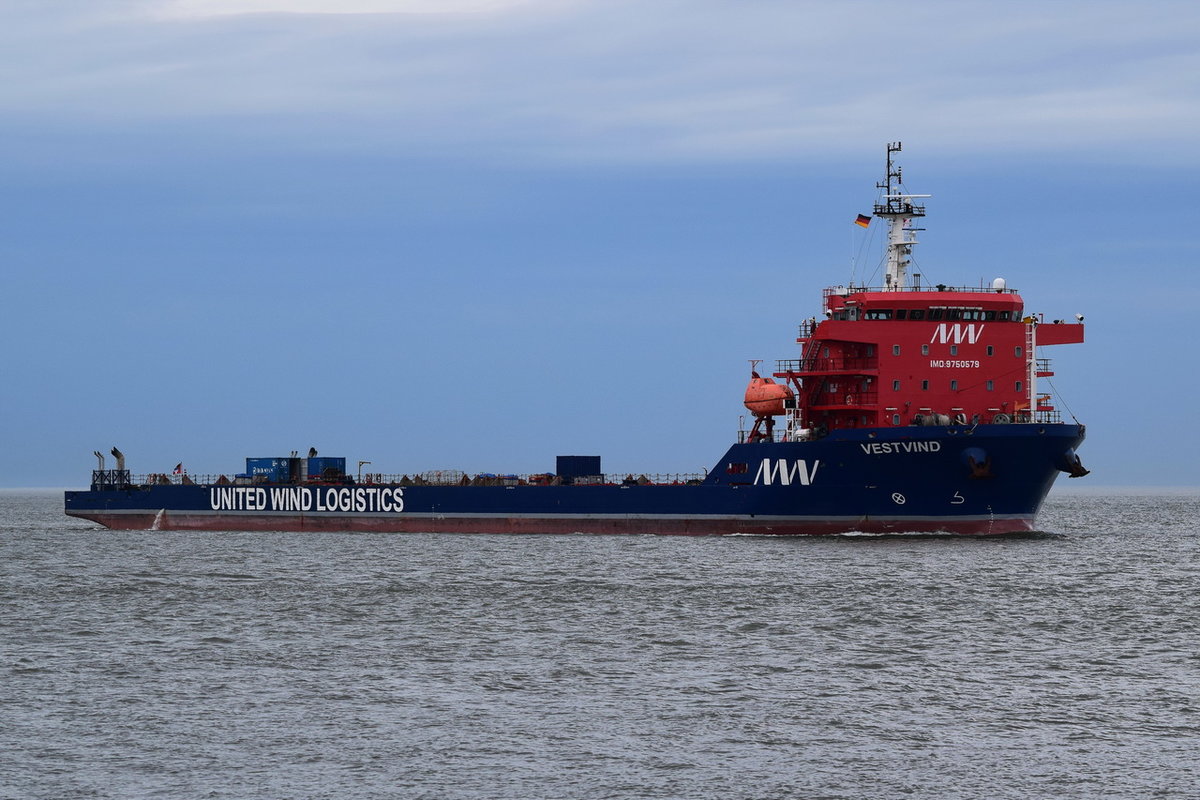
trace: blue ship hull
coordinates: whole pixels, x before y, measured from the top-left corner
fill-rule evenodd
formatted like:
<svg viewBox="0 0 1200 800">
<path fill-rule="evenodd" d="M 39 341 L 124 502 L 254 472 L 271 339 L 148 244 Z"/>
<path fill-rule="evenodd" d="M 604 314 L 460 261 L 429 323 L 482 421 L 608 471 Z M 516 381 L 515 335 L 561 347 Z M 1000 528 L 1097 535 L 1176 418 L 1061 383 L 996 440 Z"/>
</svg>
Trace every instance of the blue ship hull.
<svg viewBox="0 0 1200 800">
<path fill-rule="evenodd" d="M 693 484 L 512 486 L 280 483 L 243 485 L 153 485 L 66 492 L 66 513 L 118 529 L 268 530 L 279 531 L 336 530 L 395 532 L 742 534 L 802 535 L 853 532 L 939 532 L 995 534 L 1034 530 L 1037 512 L 1059 472 L 1070 472 L 1077 463 L 1074 452 L 1085 436 L 1081 424 L 1029 424 L 843 429 L 815 441 L 734 444 L 701 482 Z"/>
</svg>

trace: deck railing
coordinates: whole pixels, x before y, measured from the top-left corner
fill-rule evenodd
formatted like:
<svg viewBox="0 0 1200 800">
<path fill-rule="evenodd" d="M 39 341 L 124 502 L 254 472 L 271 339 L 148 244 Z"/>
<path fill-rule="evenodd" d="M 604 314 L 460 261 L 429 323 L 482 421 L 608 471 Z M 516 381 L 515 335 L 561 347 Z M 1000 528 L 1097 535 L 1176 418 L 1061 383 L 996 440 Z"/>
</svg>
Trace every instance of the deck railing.
<svg viewBox="0 0 1200 800">
<path fill-rule="evenodd" d="M 883 286 L 873 287 L 856 285 L 828 287 L 823 291 L 824 296 L 845 295 L 868 292 L 908 293 L 917 292 L 933 293 L 944 292 L 974 293 L 981 294 L 1017 294 L 1018 290 L 1009 288 L 999 289 L 981 286 L 975 287 L 923 283 L 915 280 L 913 284 L 899 289 Z"/>
<path fill-rule="evenodd" d="M 846 372 L 873 371 L 878 369 L 878 356 L 868 357 L 808 358 L 776 360 L 776 369 L 778 373 Z"/>
<path fill-rule="evenodd" d="M 849 406 L 853 407 L 878 405 L 878 393 L 874 391 L 858 391 L 848 388 L 845 393 L 841 391 L 834 393 L 823 392 L 812 396 L 811 406 L 815 407 L 838 406 Z"/>
<path fill-rule="evenodd" d="M 124 469 L 100 470 L 92 470 L 92 479 L 91 483 L 94 490 L 103 490 L 124 489 L 130 484 L 131 480 L 130 470 Z"/>
<path fill-rule="evenodd" d="M 564 482 L 551 473 L 502 475 L 486 473 L 473 475 L 454 470 L 444 470 L 433 473 L 410 473 L 398 474 L 364 473 L 360 481 L 356 476 L 347 476 L 347 485 L 369 486 L 374 485 L 495 486 L 560 485 Z M 227 485 L 250 486 L 294 485 L 286 482 L 280 483 L 227 475 L 205 474 L 178 474 L 156 473 L 141 475 L 131 475 L 125 470 L 127 481 L 123 486 L 110 483 L 94 484 L 96 489 L 126 488 L 130 486 L 178 485 Z M 612 473 L 574 478 L 571 482 L 577 485 L 677 485 L 703 481 L 705 473 L 634 473 Z M 330 485 L 329 481 L 309 480 L 306 485 Z"/>
</svg>

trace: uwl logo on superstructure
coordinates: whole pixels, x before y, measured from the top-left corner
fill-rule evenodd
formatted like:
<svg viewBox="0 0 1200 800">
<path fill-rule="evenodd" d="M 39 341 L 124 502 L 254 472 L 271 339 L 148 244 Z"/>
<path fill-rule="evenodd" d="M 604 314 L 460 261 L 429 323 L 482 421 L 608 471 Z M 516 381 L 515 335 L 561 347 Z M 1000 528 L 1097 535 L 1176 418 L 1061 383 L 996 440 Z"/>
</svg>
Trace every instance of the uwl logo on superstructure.
<svg viewBox="0 0 1200 800">
<path fill-rule="evenodd" d="M 981 325 L 954 323 L 956 324 L 941 323 L 936 328 L 930 342 L 945 344 L 950 343 L 959 344 L 965 341 L 970 344 L 975 344 L 981 336 L 985 326 Z"/>
<path fill-rule="evenodd" d="M 810 469 L 805 460 L 799 459 L 792 461 L 789 467 L 788 459 L 781 458 L 775 460 L 764 458 L 755 476 L 754 484 L 773 485 L 777 479 L 780 485 L 787 486 L 794 482 L 804 486 L 809 486 L 814 481 L 820 461 L 815 459 Z"/>
</svg>

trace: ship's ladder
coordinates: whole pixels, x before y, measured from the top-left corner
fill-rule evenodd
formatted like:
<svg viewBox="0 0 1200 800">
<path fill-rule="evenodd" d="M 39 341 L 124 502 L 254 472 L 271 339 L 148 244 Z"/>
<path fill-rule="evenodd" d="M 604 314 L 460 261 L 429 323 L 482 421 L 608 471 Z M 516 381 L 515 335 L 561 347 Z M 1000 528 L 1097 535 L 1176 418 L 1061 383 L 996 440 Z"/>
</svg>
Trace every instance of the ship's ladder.
<svg viewBox="0 0 1200 800">
<path fill-rule="evenodd" d="M 1025 325 L 1025 347 L 1024 352 L 1025 356 L 1026 388 L 1028 403 L 1029 422 L 1037 421 L 1036 372 L 1036 335 L 1035 331 L 1037 323 L 1034 318 L 1029 318 Z"/>
</svg>

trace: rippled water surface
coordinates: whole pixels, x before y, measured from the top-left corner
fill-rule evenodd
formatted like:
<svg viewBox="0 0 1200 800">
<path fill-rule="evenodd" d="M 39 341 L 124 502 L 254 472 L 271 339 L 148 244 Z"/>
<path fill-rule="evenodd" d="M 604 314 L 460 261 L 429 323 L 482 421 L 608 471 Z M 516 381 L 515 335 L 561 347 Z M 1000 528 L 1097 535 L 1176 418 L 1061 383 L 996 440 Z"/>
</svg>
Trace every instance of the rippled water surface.
<svg viewBox="0 0 1200 800">
<path fill-rule="evenodd" d="M 1200 503 L 1195 493 L 1058 495 L 1043 510 L 1042 534 L 986 539 L 941 537 L 721 538 L 112 532 L 61 515 L 61 494 L 0 492 L 0 797 L 9 798 L 1131 798 L 1200 796 Z"/>
</svg>

